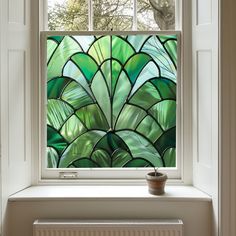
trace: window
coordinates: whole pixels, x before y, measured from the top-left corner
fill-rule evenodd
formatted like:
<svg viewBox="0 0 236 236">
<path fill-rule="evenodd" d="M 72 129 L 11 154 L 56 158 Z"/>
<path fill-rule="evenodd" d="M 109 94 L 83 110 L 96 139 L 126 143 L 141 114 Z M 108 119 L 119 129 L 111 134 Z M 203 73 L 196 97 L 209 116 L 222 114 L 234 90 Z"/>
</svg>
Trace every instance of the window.
<svg viewBox="0 0 236 236">
<path fill-rule="evenodd" d="M 43 172 L 52 173 L 59 168 L 86 168 L 79 171 L 80 177 L 86 177 L 86 172 L 90 167 L 89 177 L 102 177 L 108 175 L 103 172 L 112 173 L 110 177 L 130 177 L 130 168 L 128 168 L 120 173 L 121 167 L 132 167 L 133 176 L 146 170 L 142 169 L 151 166 L 166 167 L 175 177 L 179 176 L 179 168 L 180 158 L 176 159 L 176 105 L 177 53 L 177 32 L 144 34 L 143 31 L 139 34 L 125 33 L 125 31 L 137 28 L 141 30 L 170 29 L 175 26 L 175 10 L 174 1 L 134 1 L 98 1 L 88 2 L 67 0 L 69 1 L 49 1 L 49 29 L 60 30 L 112 29 L 124 31 L 121 33 L 90 34 L 86 33 L 49 33 L 47 39 L 47 126 L 47 144 L 48 162 L 43 161 Z M 167 14 L 162 17 L 157 17 L 160 12 Z M 70 52 L 67 56 L 61 56 L 66 53 L 65 48 Z"/>
</svg>

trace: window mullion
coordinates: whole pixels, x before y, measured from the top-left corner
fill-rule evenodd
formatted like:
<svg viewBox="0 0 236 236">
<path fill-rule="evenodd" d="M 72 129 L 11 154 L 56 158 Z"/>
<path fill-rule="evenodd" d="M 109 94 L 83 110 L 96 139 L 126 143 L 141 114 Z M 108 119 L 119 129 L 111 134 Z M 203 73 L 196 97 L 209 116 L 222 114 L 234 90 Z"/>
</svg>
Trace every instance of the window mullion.
<svg viewBox="0 0 236 236">
<path fill-rule="evenodd" d="M 92 31 L 93 29 L 93 2 L 92 1 L 94 0 L 88 0 L 88 27 L 89 31 Z"/>
<path fill-rule="evenodd" d="M 137 30 L 137 0 L 133 0 L 133 25 L 132 30 Z"/>
</svg>

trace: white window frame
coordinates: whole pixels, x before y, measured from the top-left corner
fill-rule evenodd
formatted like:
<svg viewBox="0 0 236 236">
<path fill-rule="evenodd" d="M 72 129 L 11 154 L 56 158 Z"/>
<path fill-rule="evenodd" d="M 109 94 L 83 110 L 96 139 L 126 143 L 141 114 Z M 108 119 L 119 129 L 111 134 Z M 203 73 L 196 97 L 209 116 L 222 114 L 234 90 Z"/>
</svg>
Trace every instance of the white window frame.
<svg viewBox="0 0 236 236">
<path fill-rule="evenodd" d="M 182 63 L 178 65 L 178 81 L 177 85 L 178 89 L 177 99 L 178 103 L 177 120 L 177 168 L 159 168 L 159 170 L 168 174 L 170 183 L 187 184 L 191 183 L 192 179 L 192 167 L 191 165 L 192 161 L 190 157 L 186 158 L 186 153 L 191 154 L 191 146 L 186 146 L 185 141 L 187 139 L 191 145 L 191 132 L 186 136 L 185 132 L 184 121 L 191 112 L 189 111 L 190 107 L 183 106 L 183 99 L 187 90 L 189 90 L 189 85 L 184 87 L 183 85 L 183 81 L 184 74 L 189 74 L 190 69 L 184 70 L 183 64 L 184 61 L 189 63 L 184 68 L 190 68 L 190 61 L 187 57 L 183 58 L 184 51 L 188 51 L 183 47 L 184 35 L 181 35 L 181 53 L 178 49 L 178 55 L 181 59 Z M 113 179 L 118 179 L 116 182 L 122 179 L 128 179 L 137 182 L 144 179 L 145 174 L 154 168 L 134 168 L 130 169 L 108 168 L 109 169 L 103 168 L 91 171 L 80 168 L 74 169 L 45 169 L 46 139 L 45 133 L 44 131 L 40 134 L 39 153 L 40 160 L 38 164 L 38 182 L 42 183 L 55 180 L 55 182 L 65 182 L 59 178 L 65 176 L 70 178 L 70 174 L 75 174 L 79 177 L 72 180 L 72 182 L 81 182 L 81 180 L 90 179 L 92 182 L 102 180 L 103 183 L 105 179 L 109 182 Z M 45 118 L 44 103 L 40 103 L 40 101 L 46 100 L 44 90 L 41 90 L 39 99 L 40 113 L 41 120 L 39 123 L 39 130 L 45 130 L 45 125 L 41 121 L 46 119 Z M 183 15 L 184 4 L 186 0 L 182 0 L 182 4 L 177 0 L 176 11 L 178 12 L 176 16 Z M 185 27 L 181 19 L 178 19 L 176 29 L 181 29 L 183 33 Z M 47 22 L 47 18 L 44 13 L 43 25 L 45 29 L 45 22 Z M 162 31 L 154 32 L 149 31 L 145 32 L 137 31 L 140 33 L 159 33 Z M 177 33 L 177 30 L 175 31 L 163 31 L 163 33 Z M 40 78 L 45 78 L 43 70 Z M 132 31 L 125 33 L 134 34 L 136 33 Z M 44 3 L 43 10 L 48 4 Z M 88 17 L 90 22 L 92 21 L 92 17 Z M 89 29 L 92 30 L 91 23 Z M 91 4 L 92 0 L 88 0 Z M 121 32 L 113 32 L 118 34 Z M 42 37 L 46 37 L 44 33 Z M 45 55 L 44 51 L 41 55 Z M 52 34 L 52 32 L 46 32 L 48 33 Z M 70 34 L 74 32 L 67 32 Z M 90 6 L 90 13 L 91 11 L 91 5 Z M 59 34 L 57 31 L 55 34 Z M 42 61 L 42 57 L 40 61 Z"/>
</svg>

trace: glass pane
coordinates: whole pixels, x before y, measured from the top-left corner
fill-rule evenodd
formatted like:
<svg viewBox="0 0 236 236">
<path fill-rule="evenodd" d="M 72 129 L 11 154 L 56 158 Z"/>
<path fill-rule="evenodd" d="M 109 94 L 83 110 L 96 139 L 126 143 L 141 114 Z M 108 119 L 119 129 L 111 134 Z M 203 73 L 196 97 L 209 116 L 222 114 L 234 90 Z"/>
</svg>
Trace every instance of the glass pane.
<svg viewBox="0 0 236 236">
<path fill-rule="evenodd" d="M 51 30 L 87 30 L 88 28 L 88 7 L 87 0 L 48 0 L 48 29 Z"/>
<path fill-rule="evenodd" d="M 133 0 L 94 0 L 93 3 L 93 26 L 94 30 L 109 30 L 107 31 L 114 30 L 120 31 L 125 30 L 131 30 L 132 28 L 133 14 Z"/>
<path fill-rule="evenodd" d="M 174 30 L 175 28 L 175 0 L 137 0 L 137 16 L 138 30 Z"/>
<path fill-rule="evenodd" d="M 177 73 L 177 38 L 176 34 L 168 35 L 152 35 L 134 34 L 132 35 L 79 35 L 49 36 L 47 47 L 48 54 L 47 93 L 47 168 L 127 168 L 156 166 L 157 167 L 176 167 L 176 95 Z"/>
</svg>

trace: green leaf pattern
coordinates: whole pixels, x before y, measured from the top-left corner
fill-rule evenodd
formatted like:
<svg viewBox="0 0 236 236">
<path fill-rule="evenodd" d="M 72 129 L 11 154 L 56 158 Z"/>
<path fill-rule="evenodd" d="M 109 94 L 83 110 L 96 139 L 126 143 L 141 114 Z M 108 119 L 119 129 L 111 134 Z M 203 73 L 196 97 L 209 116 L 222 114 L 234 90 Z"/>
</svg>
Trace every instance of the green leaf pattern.
<svg viewBox="0 0 236 236">
<path fill-rule="evenodd" d="M 177 36 L 173 35 L 131 35 L 127 36 L 109 35 L 92 36 L 88 35 L 72 36 L 68 35 L 62 36 L 49 36 L 47 42 L 47 148 L 47 168 L 132 168 L 156 166 L 161 167 L 176 167 L 176 93 L 177 71 Z"/>
</svg>

